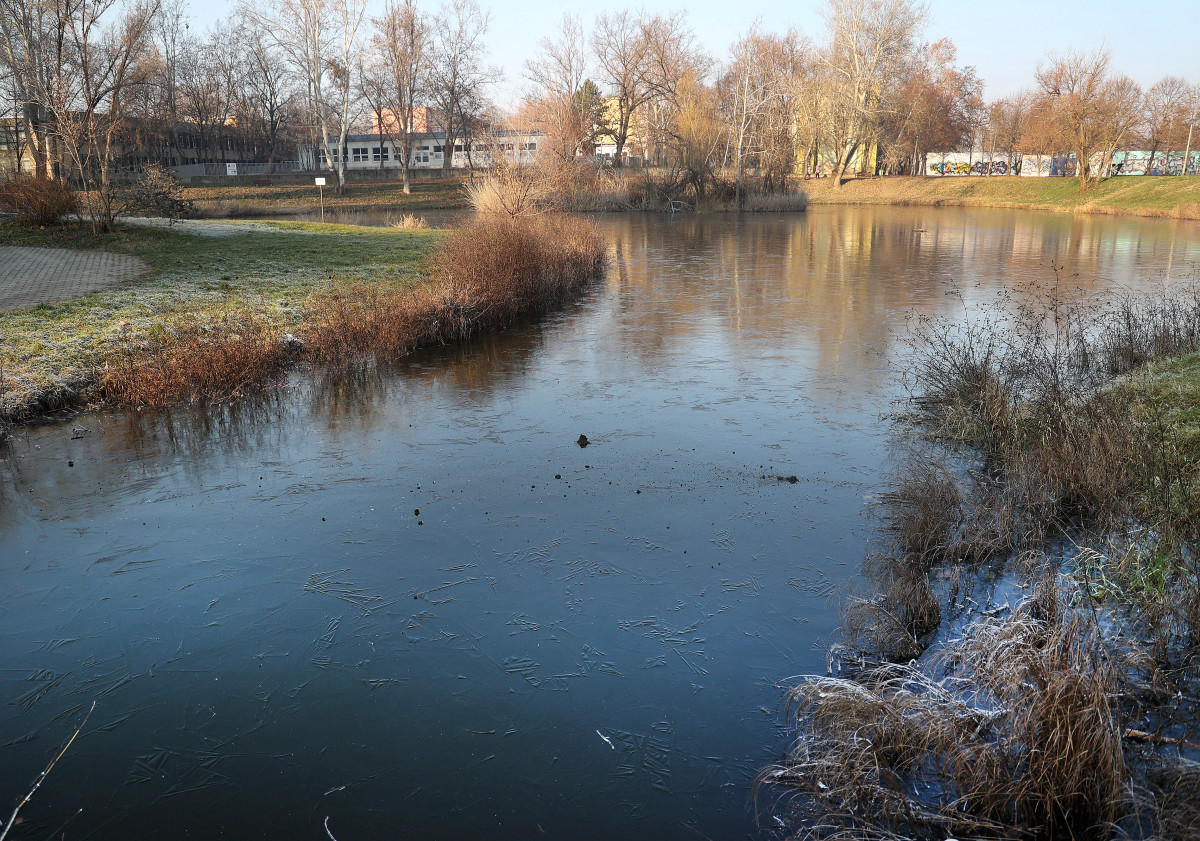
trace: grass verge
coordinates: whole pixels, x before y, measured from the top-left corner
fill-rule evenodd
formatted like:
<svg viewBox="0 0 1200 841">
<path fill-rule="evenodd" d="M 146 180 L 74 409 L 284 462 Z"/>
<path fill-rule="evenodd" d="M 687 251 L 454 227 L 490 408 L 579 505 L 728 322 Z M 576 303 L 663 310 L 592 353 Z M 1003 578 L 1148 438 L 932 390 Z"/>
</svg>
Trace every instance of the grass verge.
<svg viewBox="0 0 1200 841">
<path fill-rule="evenodd" d="M 462 175 L 444 179 L 413 181 L 410 194 L 405 194 L 399 181 L 350 181 L 345 195 L 338 195 L 335 188 L 328 187 L 322 192 L 326 210 L 341 213 L 371 210 L 393 210 L 400 214 L 436 210 L 465 209 L 469 207 L 463 188 L 467 181 Z M 320 201 L 317 187 L 311 181 L 301 184 L 187 186 L 182 197 L 193 202 L 196 216 L 202 218 L 242 218 L 300 211 L 318 212 Z"/>
<path fill-rule="evenodd" d="M 892 177 L 852 180 L 835 189 L 827 179 L 813 179 L 802 182 L 812 204 L 852 204 L 986 207 L 1193 219 L 1200 219 L 1200 176 L 1168 177 L 1119 177 L 1105 180 L 1086 192 L 1080 191 L 1078 179 L 1001 177 Z"/>
</svg>

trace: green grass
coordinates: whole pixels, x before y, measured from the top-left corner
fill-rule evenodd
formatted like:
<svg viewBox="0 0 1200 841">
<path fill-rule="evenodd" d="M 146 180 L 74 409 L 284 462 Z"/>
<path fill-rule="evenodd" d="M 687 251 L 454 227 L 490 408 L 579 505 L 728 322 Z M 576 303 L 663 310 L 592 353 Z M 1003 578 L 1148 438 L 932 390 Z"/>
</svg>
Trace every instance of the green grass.
<svg viewBox="0 0 1200 841">
<path fill-rule="evenodd" d="M 891 177 L 848 181 L 838 190 L 828 180 L 816 179 L 803 182 L 802 187 L 808 194 L 811 204 L 850 204 L 970 206 L 1200 219 L 1200 176 L 1174 177 L 1118 177 L 1101 182 L 1085 192 L 1080 190 L 1078 179 L 999 176 L 994 177 Z"/>
<path fill-rule="evenodd" d="M 222 237 L 199 236 L 172 230 L 126 225 L 98 238 L 71 225 L 46 231 L 0 225 L 0 244 L 99 249 L 140 257 L 152 268 L 146 277 L 136 283 L 58 303 L 41 304 L 18 312 L 0 313 L 0 419 L 18 419 L 40 409 L 73 404 L 93 378 L 93 372 L 118 343 L 162 328 L 169 318 L 185 315 L 204 320 L 219 310 L 247 310 L 266 317 L 283 334 L 305 320 L 310 296 L 328 289 L 336 281 L 364 282 L 396 287 L 422 282 L 426 255 L 441 233 L 427 230 L 401 230 L 298 223 L 275 222 L 246 225 L 219 223 L 244 232 Z"/>
<path fill-rule="evenodd" d="M 1200 532 L 1200 354 L 1189 355 L 1151 365 L 1140 375 L 1132 378 L 1122 386 L 1128 395 L 1132 418 L 1149 425 L 1158 444 L 1159 469 L 1149 479 L 1142 496 L 1162 501 L 1165 494 L 1171 517 Z"/>
</svg>

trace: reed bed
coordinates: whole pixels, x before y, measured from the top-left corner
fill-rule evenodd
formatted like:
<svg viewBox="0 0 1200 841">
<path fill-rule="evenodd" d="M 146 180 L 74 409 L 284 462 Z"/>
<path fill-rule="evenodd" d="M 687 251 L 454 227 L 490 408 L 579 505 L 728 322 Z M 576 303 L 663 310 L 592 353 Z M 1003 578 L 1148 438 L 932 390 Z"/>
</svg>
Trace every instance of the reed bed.
<svg viewBox="0 0 1200 841">
<path fill-rule="evenodd" d="M 232 398 L 268 380 L 283 369 L 289 358 L 289 349 L 266 320 L 251 313 L 225 308 L 205 317 L 181 316 L 136 338 L 126 334 L 97 373 L 97 392 L 108 403 L 125 405 L 162 406 L 175 401 L 220 400 Z"/>
<path fill-rule="evenodd" d="M 319 361 L 344 360 L 366 353 L 401 354 L 419 346 L 464 341 L 484 329 L 503 327 L 523 316 L 547 309 L 566 300 L 603 269 L 607 249 L 594 229 L 580 220 L 550 215 L 527 219 L 487 214 L 467 227 L 455 230 L 439 245 L 432 258 L 430 281 L 415 289 L 385 289 L 340 285 L 316 297 L 304 341 L 310 355 Z"/>
</svg>

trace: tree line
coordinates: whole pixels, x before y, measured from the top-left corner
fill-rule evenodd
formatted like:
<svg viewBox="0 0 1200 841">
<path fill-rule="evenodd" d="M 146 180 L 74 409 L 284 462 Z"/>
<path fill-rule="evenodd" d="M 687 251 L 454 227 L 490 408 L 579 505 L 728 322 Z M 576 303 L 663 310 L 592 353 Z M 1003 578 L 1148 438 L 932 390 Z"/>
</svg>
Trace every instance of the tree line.
<svg viewBox="0 0 1200 841">
<path fill-rule="evenodd" d="M 502 114 L 490 99 L 500 71 L 489 65 L 485 41 L 491 15 L 474 0 L 388 0 L 378 17 L 366 15 L 366 0 L 247 0 L 204 33 L 193 29 L 181 0 L 0 0 L 0 109 L 7 146 L 31 157 L 39 177 L 80 179 L 94 194 L 100 216 L 114 171 L 146 161 L 226 160 L 233 151 L 269 164 L 303 146 L 318 150 L 344 190 L 346 136 L 374 124 L 406 162 L 412 158 L 416 109 L 428 106 L 445 133 L 443 167 L 452 166 L 452 151 L 500 126 L 518 124 L 543 133 L 542 151 L 568 162 L 604 147 L 617 167 L 632 157 L 675 169 L 700 189 L 719 172 L 729 173 L 738 191 L 750 174 L 767 190 L 783 187 L 790 176 L 828 175 L 839 184 L 846 173 L 923 174 L 931 152 L 970 148 L 998 154 L 1075 152 L 1084 188 L 1102 175 L 1117 148 L 1189 151 L 1200 106 L 1198 85 L 1168 75 L 1145 91 L 1114 67 L 1106 50 L 1049 55 L 1035 70 L 1033 85 L 1018 94 L 988 102 L 976 69 L 961 62 L 950 39 L 924 40 L 929 11 L 918 0 L 825 0 L 823 33 L 767 32 L 757 25 L 738 37 L 721 58 L 702 48 L 684 13 L 602 12 L 586 27 L 581 17 L 567 15 L 524 65 L 526 92 L 517 114 Z"/>
</svg>

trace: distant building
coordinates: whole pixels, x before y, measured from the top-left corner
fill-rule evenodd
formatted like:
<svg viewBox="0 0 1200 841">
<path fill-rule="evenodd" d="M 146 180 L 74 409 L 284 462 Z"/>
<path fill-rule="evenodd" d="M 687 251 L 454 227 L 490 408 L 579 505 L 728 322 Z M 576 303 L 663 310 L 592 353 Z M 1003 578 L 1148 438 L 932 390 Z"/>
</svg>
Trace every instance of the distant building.
<svg viewBox="0 0 1200 841">
<path fill-rule="evenodd" d="M 540 132 L 522 132 L 504 129 L 482 138 L 458 139 L 453 150 L 445 150 L 445 131 L 422 132 L 414 136 L 412 156 L 407 166 L 414 170 L 443 170 L 447 151 L 451 156 L 451 167 L 456 169 L 485 168 L 491 165 L 493 154 L 502 153 L 512 163 L 527 165 L 533 161 L 543 136 Z M 396 170 L 401 168 L 400 149 L 386 134 L 374 133 L 348 135 L 343 149 L 333 151 L 335 165 L 344 159 L 347 172 L 370 170 Z M 328 169 L 325 149 L 322 145 L 316 149 L 304 148 L 300 150 L 300 163 L 306 169 Z"/>
</svg>

